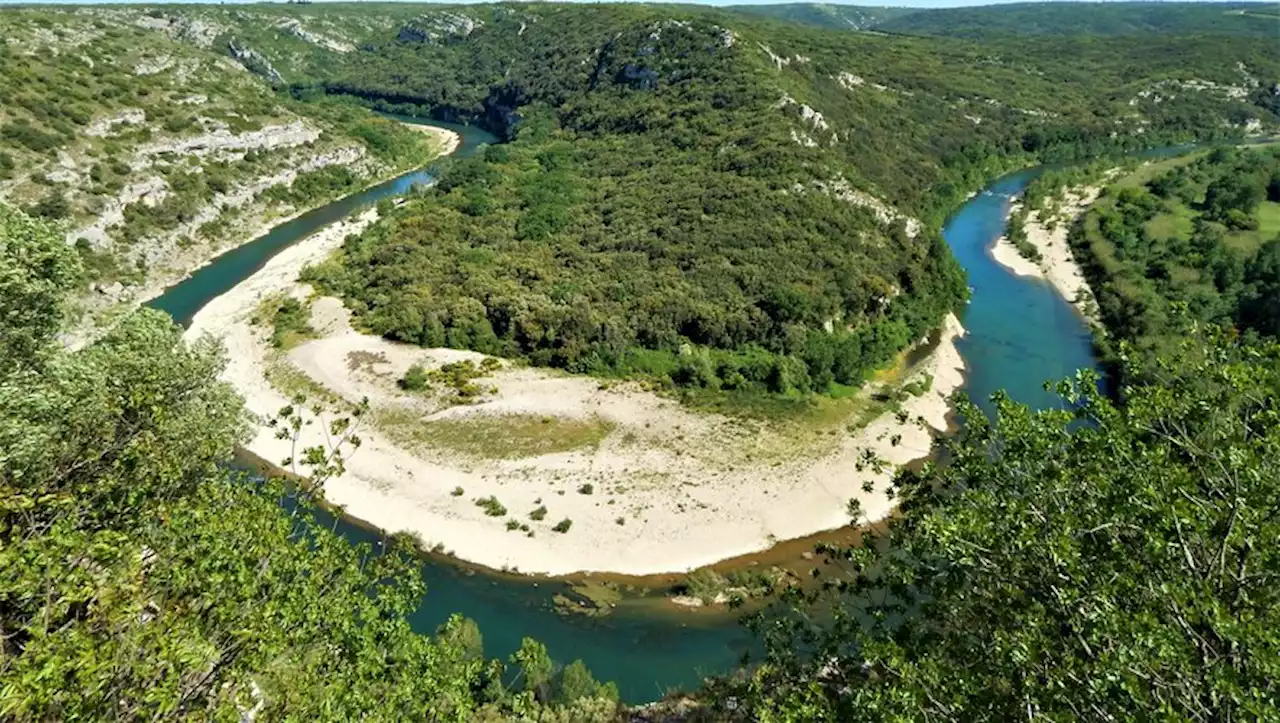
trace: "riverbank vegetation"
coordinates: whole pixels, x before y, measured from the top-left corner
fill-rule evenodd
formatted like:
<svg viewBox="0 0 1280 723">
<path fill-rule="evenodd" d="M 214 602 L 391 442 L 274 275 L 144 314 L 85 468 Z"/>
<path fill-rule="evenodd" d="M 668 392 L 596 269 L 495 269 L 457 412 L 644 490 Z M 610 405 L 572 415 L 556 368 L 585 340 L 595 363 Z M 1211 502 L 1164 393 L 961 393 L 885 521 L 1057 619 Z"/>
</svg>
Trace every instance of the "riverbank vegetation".
<svg viewBox="0 0 1280 723">
<path fill-rule="evenodd" d="M 238 50 L 257 74 L 305 104 L 339 93 L 486 121 L 515 140 L 447 171 L 438 189 L 394 212 L 314 277 L 345 292 L 364 323 L 406 340 L 477 348 L 593 373 L 645 373 L 691 389 L 838 393 L 917 338 L 963 298 L 963 280 L 930 224 L 984 177 L 1015 164 L 1190 136 L 1236 135 L 1254 121 L 1274 124 L 1276 63 L 1269 39 L 959 41 L 816 32 L 712 11 L 637 7 L 432 9 L 337 9 L 321 32 L 314 7 L 101 9 L 56 17 L 146 26 Z M 797 588 L 757 622 L 764 658 L 680 701 L 678 718 L 740 721 L 1268 719 L 1280 705 L 1280 514 L 1280 349 L 1274 341 L 1280 244 L 1271 239 L 1275 152 L 1223 150 L 1116 187 L 1080 232 L 1099 234 L 1096 267 L 1109 272 L 1110 312 L 1118 361 L 1129 363 L 1121 404 L 1099 396 L 1091 377 L 1063 387 L 1066 409 L 1036 413 L 998 398 L 996 421 L 965 404 L 966 427 L 945 445 L 946 465 L 899 473 L 895 490 L 902 517 L 869 544 L 830 550 L 826 589 Z M 240 400 L 219 380 L 225 353 L 209 341 L 187 342 L 171 319 L 143 310 L 76 354 L 55 342 L 67 319 L 59 299 L 83 279 L 79 256 L 52 219 L 77 207 L 73 196 L 13 195 L 41 219 L 0 202 L 0 718 L 22 721 L 135 719 L 617 721 L 617 690 L 529 639 L 506 661 L 486 659 L 479 629 L 460 617 L 428 635 L 409 626 L 425 592 L 411 538 L 393 535 L 381 548 L 349 545 L 315 516 L 313 488 L 249 479 L 227 470 L 232 451 L 251 430 Z M 63 119 L 5 101 L 3 125 L 5 189 L 30 159 L 55 162 Z M 26 63 L 70 63 L 92 38 L 57 53 L 0 57 L 26 83 Z M 318 487 L 341 463 L 342 447 L 305 449 Z M 571 539 L 582 531 L 551 502 L 552 529 Z M 353 444 L 360 420 L 350 416 L 325 427 Z M 276 427 L 287 440 L 303 423 L 288 410 Z M 512 514 L 496 497 L 473 493 L 496 516 Z M 59 35 L 58 22 L 42 19 L 31 36 Z M 75 75 L 58 78 L 58 91 L 85 88 Z M 262 39 L 261 52 L 245 52 L 241 32 Z M 1218 330 L 1204 320 L 1235 323 L 1245 334 Z M 96 184 L 125 174 L 108 163 Z"/>
<path fill-rule="evenodd" d="M 0 75 L 0 198 L 59 224 L 68 242 L 77 244 L 85 269 L 82 299 L 85 313 L 107 317 L 142 288 L 170 282 L 220 250 L 247 241 L 265 221 L 333 200 L 398 169 L 424 163 L 438 150 L 426 137 L 344 101 L 305 103 L 278 94 L 205 39 L 199 41 L 142 10 L 12 9 L 1 14 Z"/>
<path fill-rule="evenodd" d="M 1124 407 L 1115 407 L 1087 376 L 1061 388 L 1071 403 L 1068 411 L 1033 412 L 1006 399 L 998 400 L 998 418 L 991 423 L 971 404 L 961 409 L 967 425 L 945 444 L 948 463 L 898 477 L 902 517 L 872 544 L 827 551 L 844 574 L 828 573 L 827 591 L 793 595 L 801 615 L 777 609 L 755 620 L 769 647 L 763 664 L 744 684 L 724 680 L 707 701 L 722 720 L 835 721 L 924 719 L 1007 720 L 1026 716 L 1070 720 L 1099 716 L 1136 721 L 1154 716 L 1270 718 L 1277 707 L 1277 592 L 1267 581 L 1280 569 L 1276 505 L 1280 482 L 1280 347 L 1272 340 L 1255 344 L 1210 328 L 1191 326 L 1166 354 L 1158 375 L 1126 389 Z"/>
<path fill-rule="evenodd" d="M 87 350 L 72 355 L 51 340 L 61 320 L 56 299 L 78 273 L 75 257 L 47 225 L 0 205 L 0 272 L 4 353 L 0 376 L 0 599 L 5 651 L 0 709 L 16 720 L 202 716 L 386 720 L 423 719 L 611 721 L 619 716 L 614 689 L 595 682 L 578 664 L 557 668 L 544 647 L 528 640 L 512 658 L 515 683 L 499 661 L 486 660 L 475 626 L 456 618 L 431 637 L 412 632 L 406 620 L 424 592 L 416 561 L 397 537 L 382 551 L 353 547 L 313 520 L 306 492 L 238 478 L 221 465 L 247 429 L 239 403 L 218 380 L 221 353 L 212 344 L 183 342 L 171 321 L 140 311 Z M 948 465 L 899 474 L 901 514 L 880 543 L 831 550 L 824 589 L 792 588 L 787 600 L 826 612 L 793 616 L 774 610 L 759 620 L 767 654 L 758 668 L 710 683 L 686 704 L 709 720 L 881 720 L 930 713 L 953 718 L 1010 717 L 1031 709 L 1051 718 L 1091 710 L 1258 716 L 1274 710 L 1279 602 L 1269 579 L 1280 567 L 1275 501 L 1280 481 L 1280 347 L 1192 326 L 1154 380 L 1128 388 L 1123 408 L 1095 395 L 1090 378 L 1068 389 L 1070 408 L 1036 414 L 1002 400 L 997 424 L 965 406 L 966 428 L 946 445 Z"/>
<path fill-rule="evenodd" d="M 1108 332 L 1100 346 L 1113 363 L 1126 353 L 1138 353 L 1153 363 L 1179 343 L 1184 317 L 1268 335 L 1280 334 L 1280 313 L 1275 302 L 1280 283 L 1280 147 L 1274 145 L 1257 148 L 1221 148 L 1142 167 L 1108 187 L 1069 238 L 1095 293 Z M 1126 352 L 1120 342 L 1127 342 L 1133 350 Z"/>
</svg>

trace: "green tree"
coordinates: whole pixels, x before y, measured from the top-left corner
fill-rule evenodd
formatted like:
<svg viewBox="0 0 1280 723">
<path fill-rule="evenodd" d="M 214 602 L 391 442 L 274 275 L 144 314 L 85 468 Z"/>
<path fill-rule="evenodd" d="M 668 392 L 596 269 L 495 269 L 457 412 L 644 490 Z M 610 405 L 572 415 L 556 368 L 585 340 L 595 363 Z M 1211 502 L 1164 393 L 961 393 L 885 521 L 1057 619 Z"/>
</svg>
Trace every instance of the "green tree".
<svg viewBox="0 0 1280 723">
<path fill-rule="evenodd" d="M 1245 267 L 1245 283 L 1249 286 L 1241 311 L 1241 319 L 1244 325 L 1265 334 L 1280 338 L 1280 238 L 1276 238 L 1264 244 Z"/>
<path fill-rule="evenodd" d="M 1210 217 L 1225 222 L 1231 219 L 1233 211 L 1248 217 L 1252 215 L 1265 196 L 1265 187 L 1260 178 L 1250 174 L 1230 173 L 1209 184 L 1206 191 L 1204 206 Z"/>
<path fill-rule="evenodd" d="M 63 297 L 80 276 L 81 270 L 78 257 L 50 225 L 34 219 L 7 205 L 0 203 L 0 374 L 35 363 L 43 350 L 52 340 L 63 321 Z"/>
<path fill-rule="evenodd" d="M 581 660 L 575 660 L 563 668 L 557 676 L 557 692 L 556 697 L 559 702 L 569 704 L 584 698 L 600 698 L 616 702 L 618 698 L 618 692 L 615 684 L 602 684 L 595 680 L 588 668 Z"/>
<path fill-rule="evenodd" d="M 501 685 L 501 664 L 483 660 L 480 633 L 470 621 L 454 617 L 435 639 L 412 631 L 408 616 L 420 607 L 425 586 L 409 539 L 395 535 L 377 553 L 368 545 L 354 546 L 317 521 L 312 488 L 340 468 L 346 445 L 358 445 L 356 417 L 338 418 L 329 425 L 335 447 L 300 450 L 297 456 L 309 485 L 250 478 L 227 470 L 234 449 L 250 431 L 242 403 L 219 379 L 225 352 L 211 340 L 184 342 L 181 328 L 164 314 L 146 309 L 126 317 L 104 337 L 77 353 L 53 345 L 59 315 L 58 295 L 74 278 L 69 248 L 48 227 L 5 209 L 0 235 L 0 280 L 4 303 L 25 303 L 2 314 L 5 365 L 0 368 L 0 719 L 16 721 L 168 720 L 465 721 L 483 707 L 504 719 L 605 721 L 600 705 L 588 710 L 511 697 Z M 528 641 L 525 668 L 544 693 L 554 669 L 544 647 Z M 287 440 L 306 424 L 299 406 L 283 410 L 275 428 Z"/>
<path fill-rule="evenodd" d="M 524 638 L 519 649 L 511 657 L 511 662 L 519 667 L 522 689 L 533 694 L 540 700 L 545 701 L 549 698 L 550 686 L 555 671 L 555 667 L 544 644 L 530 638 Z"/>
</svg>

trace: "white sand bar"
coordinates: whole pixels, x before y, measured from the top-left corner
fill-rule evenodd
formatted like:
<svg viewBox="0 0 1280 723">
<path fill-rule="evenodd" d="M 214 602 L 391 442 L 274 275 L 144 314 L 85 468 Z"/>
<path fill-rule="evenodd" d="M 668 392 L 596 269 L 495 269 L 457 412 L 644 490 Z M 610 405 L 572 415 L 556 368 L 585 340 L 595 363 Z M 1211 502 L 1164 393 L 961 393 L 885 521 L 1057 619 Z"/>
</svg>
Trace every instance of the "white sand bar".
<svg viewBox="0 0 1280 723">
<path fill-rule="evenodd" d="M 990 249 L 991 256 L 999 263 L 1017 275 L 1037 278 L 1047 281 L 1091 323 L 1097 323 L 1093 294 L 1067 241 L 1068 234 L 1078 219 L 1097 199 L 1101 191 L 1100 187 L 1092 186 L 1065 190 L 1054 224 L 1042 218 L 1039 210 L 1028 212 L 1024 226 L 1027 239 L 1040 253 L 1041 258 L 1038 262 L 1025 258 L 1005 236 L 999 237 Z"/>
<path fill-rule="evenodd" d="M 922 416 L 932 431 L 885 414 L 851 433 L 839 419 L 819 433 L 695 412 L 633 383 L 610 386 L 596 380 L 505 363 L 478 383 L 486 391 L 475 404 L 447 404 L 438 393 L 402 392 L 394 382 L 416 361 L 430 368 L 461 359 L 483 360 L 480 354 L 399 344 L 353 330 L 339 300 L 321 297 L 312 302 L 312 325 L 321 336 L 282 353 L 269 347 L 266 330 L 248 323 L 264 296 L 285 292 L 305 300 L 311 291 L 295 281 L 302 266 L 320 261 L 377 216 L 372 210 L 327 228 L 281 252 L 262 269 L 197 313 L 188 334 L 221 337 L 230 352 L 225 376 L 245 398 L 249 410 L 266 418 L 289 402 L 265 377 L 267 370 L 284 368 L 346 400 L 369 399 L 374 412 L 359 430 L 363 443 L 347 460 L 345 473 L 325 483 L 324 496 L 353 516 L 389 531 L 412 531 L 428 546 L 438 544 L 465 561 L 528 573 L 563 574 L 579 571 L 604 571 L 638 575 L 683 571 L 767 548 L 777 542 L 847 525 L 847 501 L 859 498 L 867 520 L 881 519 L 893 508 L 884 491 L 892 472 L 857 471 L 857 461 L 867 448 L 895 466 L 928 454 L 934 430 L 945 429 L 949 394 L 962 384 L 963 363 L 953 343 L 964 332 L 954 316 L 948 316 L 937 351 L 913 370 L 911 378 L 933 377 L 931 389 L 901 405 L 912 420 Z M 531 419 L 554 434 L 582 428 L 596 433 L 587 444 L 541 454 L 503 454 L 522 434 L 510 422 L 527 430 Z M 290 456 L 291 445 L 262 426 L 247 449 L 274 464 Z M 325 443 L 322 418 L 305 428 L 300 447 Z M 489 517 L 474 501 L 491 495 L 509 510 L 505 516 Z M 429 434 L 423 443 L 412 436 L 417 430 L 463 432 L 445 445 Z M 332 399 L 323 419 L 336 417 L 342 403 Z M 545 505 L 547 512 L 542 521 L 530 520 L 530 512 Z M 528 526 L 532 534 L 507 528 L 508 519 Z M 551 529 L 565 518 L 573 521 L 566 534 Z"/>
</svg>

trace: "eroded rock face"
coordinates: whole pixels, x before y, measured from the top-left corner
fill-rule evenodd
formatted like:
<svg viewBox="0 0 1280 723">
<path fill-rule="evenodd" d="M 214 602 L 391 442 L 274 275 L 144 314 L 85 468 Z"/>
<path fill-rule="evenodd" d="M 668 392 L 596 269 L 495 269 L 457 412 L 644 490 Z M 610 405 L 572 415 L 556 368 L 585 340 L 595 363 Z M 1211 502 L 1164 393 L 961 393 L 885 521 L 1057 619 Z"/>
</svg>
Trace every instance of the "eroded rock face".
<svg viewBox="0 0 1280 723">
<path fill-rule="evenodd" d="M 397 37 L 401 42 L 438 43 L 446 42 L 451 39 L 459 39 L 467 37 L 477 29 L 483 26 L 483 22 L 460 13 L 442 12 L 437 14 L 423 16 L 412 22 L 402 26 Z"/>
<path fill-rule="evenodd" d="M 357 49 L 351 43 L 307 30 L 298 19 L 290 18 L 281 21 L 277 26 L 283 31 L 308 43 L 319 46 L 331 51 L 339 53 L 348 53 Z"/>
<path fill-rule="evenodd" d="M 907 236 L 913 239 L 919 235 L 922 227 L 919 220 L 904 214 L 883 201 L 864 191 L 853 188 L 845 178 L 838 177 L 828 182 L 816 181 L 812 184 L 820 191 L 853 205 L 869 210 L 881 224 L 888 226 L 901 220 L 904 224 Z M 805 190 L 801 186 L 800 191 Z"/>
<path fill-rule="evenodd" d="M 257 51 L 247 47 L 240 46 L 234 38 L 227 43 L 231 55 L 247 69 L 264 77 L 274 84 L 284 83 L 283 76 L 277 71 L 267 58 Z"/>
<path fill-rule="evenodd" d="M 94 137 L 104 137 L 118 133 L 122 126 L 140 125 L 146 122 L 146 114 L 142 109 L 130 108 L 122 111 L 113 116 L 93 121 L 84 131 L 86 135 Z"/>
<path fill-rule="evenodd" d="M 138 151 L 139 156 L 152 156 L 164 153 L 172 153 L 202 157 L 219 152 L 241 152 L 251 150 L 266 150 L 299 146 L 320 139 L 320 131 L 301 121 L 294 121 L 286 125 L 267 126 L 256 131 L 234 134 L 225 127 L 194 137 L 153 143 L 142 146 Z"/>
</svg>

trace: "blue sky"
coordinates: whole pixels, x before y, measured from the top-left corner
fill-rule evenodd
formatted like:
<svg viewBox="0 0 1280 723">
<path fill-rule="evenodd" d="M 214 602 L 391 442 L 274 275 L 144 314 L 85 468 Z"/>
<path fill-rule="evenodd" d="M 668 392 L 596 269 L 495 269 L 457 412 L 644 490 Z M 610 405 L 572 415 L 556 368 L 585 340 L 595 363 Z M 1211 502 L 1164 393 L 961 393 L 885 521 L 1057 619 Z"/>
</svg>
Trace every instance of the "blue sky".
<svg viewBox="0 0 1280 723">
<path fill-rule="evenodd" d="M 928 8 L 939 7 L 956 7 L 1003 4 L 1018 2 L 1025 2 L 1029 0 L 884 0 L 878 1 L 872 0 L 868 2 L 836 3 L 827 3 L 844 5 L 914 7 Z M 0 6 L 18 4 L 113 4 L 108 0 L 43 0 L 43 2 L 31 2 L 31 0 L 0 0 Z M 695 4 L 720 5 L 743 4 L 780 4 L 775 0 L 676 0 L 680 2 L 691 2 Z M 224 0 L 145 0 L 136 4 L 157 4 L 203 2 L 215 4 Z M 376 0 L 380 2 L 393 1 L 415 2 L 422 4 L 425 0 Z M 1233 0 L 1193 0 L 1207 3 L 1228 2 Z M 487 0 L 450 0 L 450 4 L 469 1 L 482 2 Z M 238 0 L 225 0 L 227 4 L 234 4 Z M 1059 2 L 1073 2 L 1077 0 L 1053 0 Z M 577 2 L 589 2 L 592 0 L 570 0 Z M 1162 0 L 1148 0 L 1156 3 Z M 316 0 L 322 3 L 329 0 Z"/>
</svg>

